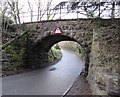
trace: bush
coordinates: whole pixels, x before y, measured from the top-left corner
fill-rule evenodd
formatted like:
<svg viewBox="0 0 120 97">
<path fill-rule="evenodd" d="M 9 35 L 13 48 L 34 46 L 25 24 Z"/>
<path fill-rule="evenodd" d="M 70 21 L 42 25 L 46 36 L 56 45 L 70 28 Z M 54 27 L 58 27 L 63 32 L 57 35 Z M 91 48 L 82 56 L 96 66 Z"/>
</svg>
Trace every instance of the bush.
<svg viewBox="0 0 120 97">
<path fill-rule="evenodd" d="M 59 59 L 61 58 L 60 51 L 55 48 L 52 48 L 52 51 L 55 57 Z"/>
<path fill-rule="evenodd" d="M 59 51 L 61 50 L 59 50 L 54 47 L 52 47 L 48 54 L 48 61 L 49 63 L 55 60 L 55 59 L 59 59 L 57 60 L 61 59 L 62 55 L 63 54 Z"/>
<path fill-rule="evenodd" d="M 9 70 L 13 70 L 13 71 L 17 69 L 25 68 L 25 65 L 23 61 L 23 57 L 25 52 L 25 47 L 26 45 L 24 37 L 19 38 L 21 39 L 17 39 L 12 43 L 10 43 L 6 48 L 5 46 L 4 50 L 6 54 L 6 59 L 8 60 L 8 64 L 6 65 L 7 64 L 4 65 L 3 63 L 3 71 L 6 70 L 4 71 Z"/>
<path fill-rule="evenodd" d="M 58 44 L 57 45 L 56 43 L 55 48 L 60 50 L 60 48 Z"/>
</svg>

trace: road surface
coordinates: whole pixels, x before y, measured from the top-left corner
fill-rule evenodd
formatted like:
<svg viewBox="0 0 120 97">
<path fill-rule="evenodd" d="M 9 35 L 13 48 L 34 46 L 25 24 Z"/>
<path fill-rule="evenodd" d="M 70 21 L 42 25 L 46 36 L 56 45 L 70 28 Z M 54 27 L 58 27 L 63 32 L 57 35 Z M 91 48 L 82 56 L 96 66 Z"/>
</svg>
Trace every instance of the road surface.
<svg viewBox="0 0 120 97">
<path fill-rule="evenodd" d="M 84 67 L 84 63 L 79 57 L 74 54 L 64 50 L 62 50 L 63 56 L 61 60 L 55 65 L 50 66 L 42 69 L 30 72 L 16 75 L 9 76 L 7 77 L 3 77 L 2 82 L 2 91 L 3 95 L 63 95 L 65 92 L 76 79 L 78 75 L 79 75 L 81 71 Z M 51 70 L 52 69 L 54 70 Z"/>
</svg>

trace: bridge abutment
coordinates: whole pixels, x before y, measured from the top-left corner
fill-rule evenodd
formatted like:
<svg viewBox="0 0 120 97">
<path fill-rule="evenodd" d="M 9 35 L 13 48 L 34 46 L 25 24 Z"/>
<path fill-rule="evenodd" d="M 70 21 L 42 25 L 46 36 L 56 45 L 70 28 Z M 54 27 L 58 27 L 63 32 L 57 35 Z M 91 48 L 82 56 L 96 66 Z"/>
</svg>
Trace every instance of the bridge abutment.
<svg viewBox="0 0 120 97">
<path fill-rule="evenodd" d="M 93 33 L 93 38 L 92 47 L 90 55 L 90 59 L 89 70 L 88 77 L 87 77 L 94 95 L 108 95 L 110 96 L 117 95 L 115 96 L 120 95 L 119 92 L 119 82 L 118 78 L 119 74 L 119 62 L 120 52 L 119 48 L 120 46 L 119 39 L 120 39 L 119 35 L 120 19 L 114 19 L 112 20 L 98 20 L 93 23 L 95 23 Z"/>
</svg>

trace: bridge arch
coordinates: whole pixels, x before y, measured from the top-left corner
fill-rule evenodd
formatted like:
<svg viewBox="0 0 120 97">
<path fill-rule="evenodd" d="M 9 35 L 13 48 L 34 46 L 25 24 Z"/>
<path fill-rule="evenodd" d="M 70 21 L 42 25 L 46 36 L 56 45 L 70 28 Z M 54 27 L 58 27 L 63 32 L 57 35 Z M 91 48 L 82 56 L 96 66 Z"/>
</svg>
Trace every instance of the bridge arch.
<svg viewBox="0 0 120 97">
<path fill-rule="evenodd" d="M 53 45 L 59 42 L 64 41 L 74 41 L 78 43 L 80 43 L 78 41 L 73 38 L 72 38 L 68 36 L 63 35 L 59 35 L 55 34 L 57 35 L 50 35 L 45 37 L 40 40 L 38 40 L 35 46 L 42 51 L 48 52 Z M 40 46 L 41 44 L 42 48 Z"/>
<path fill-rule="evenodd" d="M 90 57 L 91 48 L 93 35 L 93 31 L 92 24 L 91 25 L 92 20 L 59 20 L 61 21 L 57 20 L 59 21 L 54 21 L 36 22 L 31 24 L 31 23 L 26 24 L 26 26 L 33 29 L 32 31 L 34 31 L 34 35 L 32 37 L 32 43 L 29 45 L 28 49 L 29 49 L 26 59 L 27 57 L 27 64 L 32 64 L 30 65 L 36 66 L 40 64 L 41 64 L 42 61 L 39 60 L 41 60 L 45 61 L 47 57 L 47 54 L 50 48 L 56 43 L 62 41 L 75 41 L 79 43 L 84 49 L 86 53 L 85 64 L 85 71 L 88 72 L 89 63 Z M 62 32 L 61 34 L 57 34 L 57 35 L 53 33 L 58 26 Z"/>
<path fill-rule="evenodd" d="M 28 63 L 30 67 L 40 67 L 40 65 L 48 60 L 48 53 L 51 47 L 55 44 L 62 41 L 72 41 L 77 42 L 82 48 L 83 46 L 83 50 L 84 48 L 86 53 L 86 50 L 85 45 L 84 45 L 79 42 L 79 38 L 78 40 L 72 37 L 65 35 L 55 34 L 57 35 L 48 35 L 44 37 L 43 38 L 36 41 L 36 42 L 32 47 L 32 49 L 30 46 L 29 56 L 27 56 L 29 60 L 27 61 L 27 65 Z M 89 65 L 88 67 L 88 60 L 90 59 L 86 59 L 90 57 L 86 57 L 85 60 L 85 68 L 87 72 L 88 70 Z M 86 54 L 87 56 L 87 53 Z"/>
</svg>

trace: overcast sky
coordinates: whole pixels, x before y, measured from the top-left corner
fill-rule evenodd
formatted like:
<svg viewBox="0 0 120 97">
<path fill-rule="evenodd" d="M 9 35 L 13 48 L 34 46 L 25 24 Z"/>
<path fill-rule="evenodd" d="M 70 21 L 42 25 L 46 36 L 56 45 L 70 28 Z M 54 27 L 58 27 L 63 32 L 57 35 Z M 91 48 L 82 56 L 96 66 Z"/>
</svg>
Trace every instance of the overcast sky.
<svg viewBox="0 0 120 97">
<path fill-rule="evenodd" d="M 19 0 L 20 4 L 20 6 L 24 6 L 23 9 L 25 11 L 29 10 L 28 9 L 28 0 Z M 32 5 L 33 5 L 33 9 L 36 10 L 37 8 L 35 1 L 36 2 L 39 0 L 29 0 Z M 53 0 L 52 3 L 52 5 L 56 5 L 63 1 L 69 1 L 67 0 Z M 49 0 L 41 0 L 42 7 L 44 8 L 46 5 L 48 1 L 51 1 Z"/>
<path fill-rule="evenodd" d="M 20 13 L 22 12 L 27 12 L 29 13 L 21 14 L 20 14 L 21 18 L 21 22 L 30 22 L 31 21 L 30 18 L 30 13 L 28 9 L 29 9 L 28 2 L 28 0 L 18 0 L 19 2 L 19 8 L 21 8 Z M 36 16 L 34 16 L 33 22 L 34 21 L 38 20 L 37 19 L 37 10 L 37 6 L 35 2 L 39 1 L 37 0 L 29 0 L 29 1 L 33 6 L 33 11 L 36 11 L 36 13 L 34 15 L 36 15 Z M 74 18 L 77 18 L 77 14 L 75 13 L 70 13 L 68 14 L 64 14 L 63 13 L 62 18 L 67 19 L 72 18 L 70 19 Z M 78 0 L 52 0 L 52 6 L 53 7 L 60 3 L 60 2 L 65 1 L 72 1 L 70 2 L 76 1 L 80 1 Z M 41 5 L 43 11 L 44 10 L 46 9 L 46 5 L 48 1 L 51 1 L 51 0 L 40 0 L 41 2 L 42 7 Z M 80 13 L 78 17 L 81 18 L 85 18 L 87 17 L 81 14 Z M 88 1 L 86 2 L 91 1 L 100 1 L 98 0 L 79 0 L 82 1 Z M 59 19 L 60 17 L 60 15 L 56 15 L 54 19 Z M 106 0 L 109 1 L 119 1 L 117 0 Z M 43 17 L 43 20 L 48 19 L 45 17 Z M 0 0 L 1 1 L 5 2 L 6 1 L 8 0 Z M 107 1 L 105 0 L 99 0 L 102 1 Z M 22 18 L 23 17 L 25 18 Z"/>
<path fill-rule="evenodd" d="M 21 12 L 29 12 L 28 10 L 29 8 L 28 4 L 28 0 L 19 0 L 19 3 L 22 8 Z M 52 7 L 56 6 L 58 4 L 63 1 L 70 1 L 68 0 L 52 0 L 52 1 L 52 5 L 51 3 Z M 33 11 L 37 11 L 37 7 L 35 2 L 39 1 L 37 0 L 29 0 L 29 1 L 33 6 Z M 44 11 L 46 9 L 46 5 L 48 1 L 51 1 L 51 0 L 41 0 L 42 8 Z M 78 16 L 75 14 L 71 14 L 67 15 L 61 15 L 65 17 L 63 18 L 72 18 L 72 17 L 76 18 Z M 30 19 L 31 18 L 27 17 L 24 16 L 24 20 L 23 18 L 20 19 L 24 22 L 30 21 Z M 59 18 L 61 16 L 57 16 L 57 14 L 55 19 Z M 34 18 L 33 20 L 36 20 L 37 16 L 35 17 Z M 27 15 L 28 15 L 28 14 L 24 14 Z M 44 19 L 47 17 L 43 18 Z M 37 14 L 37 13 L 36 12 L 36 14 Z M 22 14 L 21 13 L 21 15 L 22 15 Z M 30 13 L 29 14 L 30 15 Z"/>
</svg>

